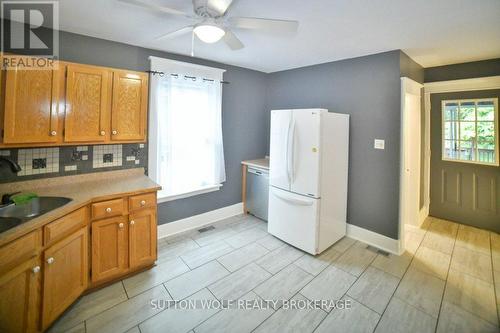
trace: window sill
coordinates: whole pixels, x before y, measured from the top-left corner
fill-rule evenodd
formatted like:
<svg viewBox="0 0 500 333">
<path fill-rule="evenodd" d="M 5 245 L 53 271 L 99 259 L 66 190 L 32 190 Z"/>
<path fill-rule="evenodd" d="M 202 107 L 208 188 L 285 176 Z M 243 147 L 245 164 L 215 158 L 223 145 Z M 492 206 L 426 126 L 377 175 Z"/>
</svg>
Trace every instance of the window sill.
<svg viewBox="0 0 500 333">
<path fill-rule="evenodd" d="M 219 185 L 215 185 L 201 188 L 197 190 L 178 194 L 172 195 L 167 195 L 163 194 L 162 196 L 161 190 L 158 194 L 157 203 L 160 203 L 172 201 L 198 195 L 212 192 L 217 191 L 222 187 L 222 184 L 217 184 Z"/>
</svg>

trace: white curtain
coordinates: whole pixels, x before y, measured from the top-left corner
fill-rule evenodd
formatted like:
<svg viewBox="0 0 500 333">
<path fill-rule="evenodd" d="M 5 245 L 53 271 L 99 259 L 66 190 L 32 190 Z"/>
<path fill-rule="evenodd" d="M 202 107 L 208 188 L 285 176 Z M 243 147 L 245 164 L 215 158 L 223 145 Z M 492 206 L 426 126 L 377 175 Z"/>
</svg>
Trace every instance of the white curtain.
<svg viewBox="0 0 500 333">
<path fill-rule="evenodd" d="M 151 85 L 153 117 L 156 117 L 156 168 L 149 168 L 154 170 L 156 180 L 163 187 L 161 196 L 174 196 L 200 190 L 222 184 L 226 180 L 223 147 L 221 111 L 221 85 L 219 80 L 208 81 L 201 77 L 191 78 L 186 78 L 189 74 L 177 73 L 177 77 L 166 73 L 162 77 L 158 75 L 152 76 Z"/>
</svg>

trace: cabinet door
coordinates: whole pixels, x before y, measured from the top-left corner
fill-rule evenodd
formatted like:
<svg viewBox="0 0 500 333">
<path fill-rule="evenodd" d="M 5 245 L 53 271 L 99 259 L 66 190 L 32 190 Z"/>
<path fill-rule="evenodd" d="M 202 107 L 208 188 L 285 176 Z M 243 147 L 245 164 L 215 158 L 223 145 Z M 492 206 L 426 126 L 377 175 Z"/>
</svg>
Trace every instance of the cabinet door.
<svg viewBox="0 0 500 333">
<path fill-rule="evenodd" d="M 42 325 L 44 329 L 48 327 L 68 306 L 76 300 L 87 287 L 88 277 L 88 229 L 84 227 L 44 251 L 44 271 Z"/>
<path fill-rule="evenodd" d="M 58 132 L 58 120 L 60 73 L 59 70 L 23 70 L 14 69 L 6 71 L 5 92 L 4 126 L 3 127 L 4 133 L 3 142 L 8 144 L 19 143 L 46 143 L 55 142 L 62 136 Z"/>
<path fill-rule="evenodd" d="M 128 258 L 128 251 L 127 222 L 124 216 L 117 217 L 96 221 L 92 223 L 92 282 L 96 282 L 108 279 L 122 274 L 126 272 L 128 267 L 127 256 Z"/>
<path fill-rule="evenodd" d="M 41 275 L 39 258 L 34 258 L 20 265 L 8 272 L 0 276 L 0 332 L 8 332 L 12 333 L 23 332 L 39 332 L 40 291 Z"/>
<path fill-rule="evenodd" d="M 156 214 L 156 209 L 149 209 L 134 213 L 129 215 L 129 240 L 130 262 L 130 267 L 133 268 L 146 265 L 151 264 L 156 260 L 157 252 L 157 237 Z"/>
<path fill-rule="evenodd" d="M 145 132 L 147 115 L 148 81 L 147 75 L 141 73 L 122 71 L 113 71 L 113 78 L 112 127 L 111 125 L 112 134 L 111 139 L 114 141 L 144 141 L 146 136 Z"/>
<path fill-rule="evenodd" d="M 103 142 L 109 140 L 109 117 L 110 106 L 109 102 L 110 84 L 109 77 L 110 73 L 108 69 L 82 65 L 67 65 L 65 132 L 64 138 L 65 142 Z"/>
</svg>

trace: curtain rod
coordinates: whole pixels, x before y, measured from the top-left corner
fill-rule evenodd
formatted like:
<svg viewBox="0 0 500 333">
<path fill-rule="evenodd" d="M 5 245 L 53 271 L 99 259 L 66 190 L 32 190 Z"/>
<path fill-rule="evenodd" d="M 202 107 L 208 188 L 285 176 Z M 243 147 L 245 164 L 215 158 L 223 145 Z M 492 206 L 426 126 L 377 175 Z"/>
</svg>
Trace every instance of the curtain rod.
<svg viewBox="0 0 500 333">
<path fill-rule="evenodd" d="M 166 74 L 164 72 L 158 71 L 147 70 L 146 72 L 154 76 L 154 75 L 158 75 L 161 77 L 162 77 Z M 197 77 L 184 75 L 184 78 L 187 79 L 191 79 L 196 80 L 196 78 Z M 213 79 L 202 78 L 203 81 L 208 82 L 215 82 L 215 80 Z M 176 77 L 179 77 L 179 74 L 178 74 L 173 73 L 169 75 Z M 228 84 L 231 82 L 225 81 L 220 81 L 221 84 Z"/>
</svg>

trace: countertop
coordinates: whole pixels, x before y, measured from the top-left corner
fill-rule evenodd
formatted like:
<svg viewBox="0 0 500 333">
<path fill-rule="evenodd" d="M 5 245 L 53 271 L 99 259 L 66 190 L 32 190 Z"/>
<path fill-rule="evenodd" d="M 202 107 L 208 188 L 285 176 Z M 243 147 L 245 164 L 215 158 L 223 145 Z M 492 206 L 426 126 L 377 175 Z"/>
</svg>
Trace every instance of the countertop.
<svg viewBox="0 0 500 333">
<path fill-rule="evenodd" d="M 248 166 L 262 169 L 269 170 L 269 159 L 267 158 L 262 158 L 264 159 L 259 159 L 242 161 L 241 163 Z"/>
<path fill-rule="evenodd" d="M 67 204 L 10 229 L 0 233 L 0 246 L 17 238 L 48 223 L 92 202 L 100 201 L 131 194 L 151 192 L 160 190 L 162 188 L 145 175 L 143 168 L 104 172 L 81 175 L 60 177 L 12 183 L 0 184 L 0 194 L 21 191 L 35 192 L 38 196 L 55 196 L 68 197 L 74 199 Z"/>
</svg>

